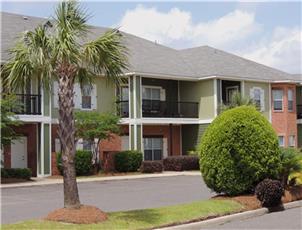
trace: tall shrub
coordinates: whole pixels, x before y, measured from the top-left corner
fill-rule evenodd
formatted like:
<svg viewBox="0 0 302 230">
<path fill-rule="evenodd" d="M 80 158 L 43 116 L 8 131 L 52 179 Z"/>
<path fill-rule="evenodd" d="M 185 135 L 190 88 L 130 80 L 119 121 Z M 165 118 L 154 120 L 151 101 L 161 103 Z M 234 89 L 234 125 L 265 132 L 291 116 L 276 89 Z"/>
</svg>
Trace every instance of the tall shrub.
<svg viewBox="0 0 302 230">
<path fill-rule="evenodd" d="M 115 154 L 115 167 L 117 171 L 122 172 L 137 172 L 142 162 L 142 158 L 143 154 L 141 152 L 133 150 L 128 150 L 130 151 L 123 151 Z"/>
<path fill-rule="evenodd" d="M 265 178 L 277 178 L 280 168 L 280 150 L 278 146 L 278 142 L 277 137 L 271 125 L 265 117 L 252 106 L 241 106 L 226 111 L 219 115 L 206 130 L 203 136 L 199 147 L 200 155 L 200 167 L 203 178 L 208 187 L 219 193 L 225 193 L 231 195 L 243 193 L 252 189 L 259 182 Z"/>
</svg>

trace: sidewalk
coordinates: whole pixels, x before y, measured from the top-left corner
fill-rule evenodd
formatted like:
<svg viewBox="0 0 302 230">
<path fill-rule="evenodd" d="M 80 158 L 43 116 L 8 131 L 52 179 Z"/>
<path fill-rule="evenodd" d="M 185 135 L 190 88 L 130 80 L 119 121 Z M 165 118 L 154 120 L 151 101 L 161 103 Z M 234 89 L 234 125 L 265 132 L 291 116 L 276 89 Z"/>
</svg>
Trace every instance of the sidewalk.
<svg viewBox="0 0 302 230">
<path fill-rule="evenodd" d="M 78 183 L 103 181 L 124 180 L 138 179 L 147 178 L 166 177 L 173 176 L 199 176 L 202 174 L 198 171 L 189 171 L 177 172 L 171 171 L 167 171 L 162 173 L 146 174 L 135 175 L 115 176 L 109 176 L 99 177 L 95 176 L 84 178 L 77 178 Z M 32 178 L 33 181 L 20 183 L 8 184 L 2 184 L 1 183 L 0 188 L 16 188 L 20 187 L 39 186 L 55 184 L 63 184 L 63 179 L 38 178 Z"/>
</svg>

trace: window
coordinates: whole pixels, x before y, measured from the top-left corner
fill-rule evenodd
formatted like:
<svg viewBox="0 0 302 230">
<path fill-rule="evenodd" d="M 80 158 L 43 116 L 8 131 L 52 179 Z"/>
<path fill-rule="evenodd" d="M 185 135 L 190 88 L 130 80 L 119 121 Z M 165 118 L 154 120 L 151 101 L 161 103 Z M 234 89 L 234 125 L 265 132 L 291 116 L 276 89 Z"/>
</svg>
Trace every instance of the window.
<svg viewBox="0 0 302 230">
<path fill-rule="evenodd" d="M 92 150 L 92 142 L 87 140 L 84 140 L 82 144 L 83 144 L 83 150 L 90 151 Z"/>
<path fill-rule="evenodd" d="M 293 111 L 293 90 L 292 89 L 288 89 L 288 109 L 289 111 Z"/>
<path fill-rule="evenodd" d="M 282 111 L 283 109 L 283 90 L 273 90 L 272 93 L 273 91 L 272 97 L 273 95 L 273 107 L 275 111 Z"/>
<path fill-rule="evenodd" d="M 160 88 L 153 88 L 143 87 L 143 96 L 142 94 L 143 99 L 150 100 L 160 100 Z"/>
<path fill-rule="evenodd" d="M 288 139 L 289 143 L 288 146 L 291 147 L 295 147 L 295 136 L 294 135 L 290 135 L 289 137 L 289 141 Z"/>
<path fill-rule="evenodd" d="M 90 109 L 92 108 L 91 97 L 92 87 L 89 85 L 83 85 L 82 90 L 82 108 L 85 109 Z"/>
<path fill-rule="evenodd" d="M 162 160 L 163 148 L 163 139 L 161 138 L 144 138 L 144 159 L 145 161 L 152 160 Z"/>
<path fill-rule="evenodd" d="M 284 146 L 284 136 L 278 136 L 279 147 L 280 146 Z"/>
<path fill-rule="evenodd" d="M 160 100 L 161 89 L 159 88 L 153 88 L 143 87 L 142 97 L 143 101 L 142 105 L 143 113 L 148 114 L 154 114 L 159 113 L 161 105 Z"/>
</svg>

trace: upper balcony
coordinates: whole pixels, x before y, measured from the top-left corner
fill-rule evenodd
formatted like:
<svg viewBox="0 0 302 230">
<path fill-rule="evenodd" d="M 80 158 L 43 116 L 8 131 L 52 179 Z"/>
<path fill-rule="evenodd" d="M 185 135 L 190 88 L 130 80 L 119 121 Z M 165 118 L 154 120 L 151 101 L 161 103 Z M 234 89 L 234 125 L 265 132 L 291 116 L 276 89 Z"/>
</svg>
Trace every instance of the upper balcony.
<svg viewBox="0 0 302 230">
<path fill-rule="evenodd" d="M 21 107 L 21 109 L 17 111 L 12 111 L 19 115 L 41 115 L 41 95 L 39 94 L 16 94 L 17 102 L 20 103 Z"/>
<path fill-rule="evenodd" d="M 302 103 L 301 105 L 297 105 L 297 119 L 302 119 Z"/>
<path fill-rule="evenodd" d="M 164 118 L 198 118 L 198 103 L 196 102 L 189 102 L 171 101 L 149 100 L 143 99 L 142 102 L 142 115 L 143 117 Z M 124 118 L 130 117 L 129 116 L 129 101 L 117 101 L 119 115 Z"/>
</svg>

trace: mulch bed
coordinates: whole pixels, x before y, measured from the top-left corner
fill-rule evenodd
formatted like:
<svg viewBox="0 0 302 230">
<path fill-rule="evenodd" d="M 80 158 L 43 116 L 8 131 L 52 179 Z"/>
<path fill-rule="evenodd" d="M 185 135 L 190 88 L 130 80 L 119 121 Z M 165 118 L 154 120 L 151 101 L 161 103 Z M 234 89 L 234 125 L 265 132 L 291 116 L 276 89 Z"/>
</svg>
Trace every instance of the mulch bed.
<svg viewBox="0 0 302 230">
<path fill-rule="evenodd" d="M 213 199 L 230 199 L 238 202 L 244 206 L 245 207 L 244 210 L 252 210 L 257 209 L 262 207 L 260 201 L 255 197 L 257 196 L 250 194 L 246 194 L 248 195 L 241 195 L 232 197 L 225 195 L 218 195 L 212 198 Z M 285 203 L 286 203 L 302 199 L 302 187 L 301 185 L 299 186 L 293 186 L 289 188 L 286 189 L 285 192 L 284 196 L 282 198 L 282 202 Z"/>
<path fill-rule="evenodd" d="M 45 219 L 45 220 L 63 222 L 77 224 L 90 224 L 102 222 L 106 220 L 107 220 L 107 214 L 103 212 L 99 209 L 93 206 L 83 205 L 78 209 L 72 209 L 64 208 L 58 209 L 48 214 L 48 215 Z"/>
<path fill-rule="evenodd" d="M 33 180 L 29 180 L 17 178 L 1 178 L 1 184 L 6 184 L 15 183 L 30 182 Z"/>
</svg>

